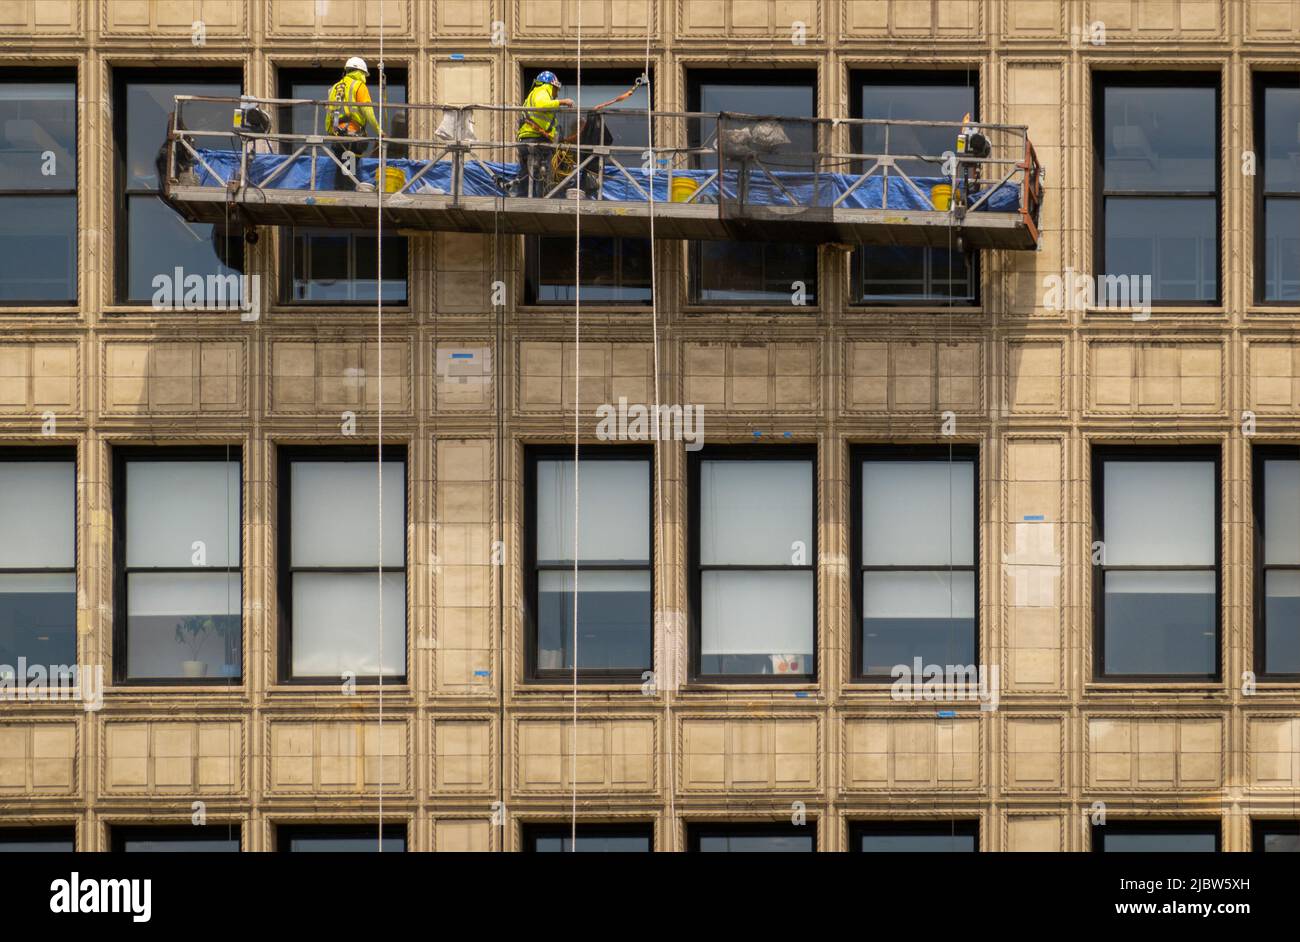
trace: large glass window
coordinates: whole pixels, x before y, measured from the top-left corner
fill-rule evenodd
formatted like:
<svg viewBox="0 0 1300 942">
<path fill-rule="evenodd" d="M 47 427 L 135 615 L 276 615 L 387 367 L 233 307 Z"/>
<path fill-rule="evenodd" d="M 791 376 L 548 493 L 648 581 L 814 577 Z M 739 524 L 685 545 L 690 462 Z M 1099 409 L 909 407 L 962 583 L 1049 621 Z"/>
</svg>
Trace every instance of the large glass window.
<svg viewBox="0 0 1300 942">
<path fill-rule="evenodd" d="M 799 826 L 783 823 L 748 824 L 744 823 L 704 823 L 687 825 L 688 850 L 695 852 L 816 852 L 816 825 L 810 822 Z"/>
<path fill-rule="evenodd" d="M 284 451 L 281 457 L 279 490 L 281 538 L 280 582 L 282 679 L 335 683 L 349 671 L 358 682 L 375 682 L 381 677 L 403 680 L 406 673 L 406 501 L 405 448 L 387 445 L 383 449 L 382 561 L 379 546 L 379 477 L 375 449 L 324 449 L 308 452 Z M 381 585 L 383 618 L 381 632 L 379 620 Z"/>
<path fill-rule="evenodd" d="M 854 551 L 858 570 L 854 587 L 861 626 L 855 672 L 863 680 L 888 681 L 896 665 L 914 671 L 916 658 L 924 666 L 967 666 L 977 663 L 977 545 L 975 509 L 978 453 L 972 448 L 871 448 L 856 450 Z"/>
<path fill-rule="evenodd" d="M 572 450 L 532 450 L 528 466 L 528 502 L 532 533 L 528 541 L 534 677 L 541 679 L 570 677 L 574 664 L 574 607 L 576 602 L 578 629 L 577 667 L 589 679 L 614 677 L 639 680 L 642 672 L 651 669 L 653 637 L 651 557 L 651 459 L 644 449 L 586 449 L 580 454 L 579 481 L 578 545 L 575 552 L 574 464 Z M 579 581 L 575 598 L 575 555 Z"/>
<path fill-rule="evenodd" d="M 281 300 L 286 303 L 335 304 L 373 303 L 377 300 L 379 239 L 370 231 L 333 228 L 287 227 L 282 229 Z M 383 302 L 400 305 L 408 301 L 408 245 L 406 236 L 393 234 L 383 236 Z M 337 70 L 286 70 L 280 74 L 280 91 L 283 98 L 319 101 L 327 99 L 330 88 L 342 75 Z M 297 105 L 283 107 L 280 120 L 288 134 L 322 134 L 325 125 L 324 106 Z M 406 71 L 386 68 L 385 96 L 388 104 L 406 103 Z M 407 117 L 402 109 L 387 110 L 383 118 L 389 133 L 397 134 L 396 126 Z M 376 69 L 369 82 L 378 117 L 378 73 Z"/>
<path fill-rule="evenodd" d="M 899 852 L 978 852 L 978 821 L 930 821 L 926 822 L 882 822 L 854 824 L 850 830 L 850 846 L 853 851 L 890 853 Z"/>
<path fill-rule="evenodd" d="M 770 448 L 761 451 L 718 449 L 697 453 L 692 458 L 692 539 L 696 674 L 702 677 L 807 679 L 814 675 L 815 575 L 815 463 L 811 454 L 800 449 Z"/>
<path fill-rule="evenodd" d="M 26 71 L 25 80 L 0 80 L 0 304 L 75 304 L 77 300 L 77 117 L 75 76 Z"/>
<path fill-rule="evenodd" d="M 282 852 L 323 852 L 328 853 L 381 852 L 380 829 L 378 825 L 295 825 L 277 827 L 277 851 Z M 402 824 L 386 824 L 382 828 L 382 852 L 406 852 L 406 827 Z"/>
<path fill-rule="evenodd" d="M 184 277 L 237 276 L 243 269 L 243 240 L 236 226 L 189 223 L 162 201 L 158 164 L 177 95 L 237 98 L 242 92 L 238 73 L 197 70 L 181 73 L 142 70 L 119 72 L 115 78 L 114 118 L 117 165 L 115 252 L 117 263 L 116 294 L 117 302 L 149 304 L 161 289 L 154 279 L 163 275 L 171 287 L 169 296 L 180 298 L 184 285 L 174 285 L 177 268 Z M 183 107 L 184 125 L 193 131 L 221 131 L 232 126 L 232 107 L 228 104 L 192 102 Z M 212 149 L 235 149 L 234 136 L 206 138 Z"/>
<path fill-rule="evenodd" d="M 580 240 L 581 299 L 588 304 L 649 304 L 651 297 L 650 246 L 649 239 L 588 236 Z M 526 240 L 527 301 L 531 304 L 573 304 L 575 299 L 574 239 L 565 237 L 531 237 Z M 650 89 L 643 84 L 626 100 L 603 110 L 604 120 L 584 112 L 583 150 L 592 145 L 645 148 L 648 139 L 645 115 L 619 115 L 618 111 L 650 109 Z M 638 70 L 618 71 L 584 69 L 582 88 L 578 88 L 576 71 L 556 70 L 556 74 L 563 83 L 562 97 L 574 98 L 584 110 L 612 100 L 633 86 Z M 570 111 L 559 116 L 556 129 L 561 140 L 576 140 L 576 116 Z M 624 166 L 634 170 L 644 162 L 639 151 L 616 151 L 612 157 Z M 529 89 L 538 69 L 524 69 L 523 88 Z M 604 160 L 606 176 L 620 173 L 611 160 Z M 597 158 L 585 168 L 592 173 L 598 172 L 601 158 Z"/>
<path fill-rule="evenodd" d="M 1093 134 L 1098 155 L 1098 267 L 1105 276 L 1150 276 L 1153 303 L 1214 303 L 1218 301 L 1219 246 L 1219 117 L 1217 77 L 1193 73 L 1169 74 L 1098 72 L 1095 77 L 1094 101 L 1097 117 Z M 1121 304 L 1120 298 L 1099 298 L 1098 303 Z"/>
<path fill-rule="evenodd" d="M 160 852 L 165 853 L 188 852 L 208 853 L 219 852 L 236 853 L 240 851 L 240 827 L 231 825 L 184 826 L 160 827 L 111 827 L 110 832 L 110 841 L 113 852 Z"/>
<path fill-rule="evenodd" d="M 1130 450 L 1094 449 L 1094 611 L 1097 639 L 1095 650 L 1097 677 L 1212 678 L 1218 674 L 1218 580 L 1218 453 L 1201 449 Z"/>
<path fill-rule="evenodd" d="M 1256 204 L 1256 300 L 1264 302 L 1300 302 L 1300 73 L 1256 73 L 1254 87 L 1254 109 L 1257 164 L 1255 168 Z"/>
<path fill-rule="evenodd" d="M 240 679 L 242 662 L 241 469 L 239 449 L 196 451 L 120 451 L 116 462 L 115 506 L 118 626 L 115 666 L 118 681 L 227 681 Z"/>
<path fill-rule="evenodd" d="M 2 827 L 0 831 L 0 853 L 65 853 L 75 851 L 75 827 Z"/>
<path fill-rule="evenodd" d="M 1159 853 L 1182 852 L 1215 852 L 1219 851 L 1220 827 L 1216 822 L 1136 823 L 1113 822 L 1092 827 L 1092 851 L 1097 852 L 1136 852 Z"/>
<path fill-rule="evenodd" d="M 854 301 L 860 303 L 975 304 L 978 281 L 975 255 L 946 248 L 895 246 L 868 246 L 855 251 L 852 264 Z M 856 74 L 852 104 L 855 118 L 959 123 L 967 113 L 978 120 L 977 72 L 894 71 Z M 887 128 L 880 126 L 854 126 L 852 147 L 855 153 L 941 157 L 954 149 L 958 128 L 931 128 L 892 124 Z M 943 177 L 942 164 L 907 158 L 899 161 L 898 168 L 915 180 Z"/>
<path fill-rule="evenodd" d="M 1300 676 L 1300 448 L 1260 448 L 1255 451 L 1256 603 L 1256 669 L 1258 674 Z"/>
<path fill-rule="evenodd" d="M 809 307 L 817 303 L 818 250 L 816 245 L 721 240 L 690 243 L 690 299 L 692 303 L 790 305 L 799 282 Z M 768 69 L 754 72 L 692 70 L 688 75 L 689 111 L 706 114 L 722 112 L 793 118 L 816 117 L 816 73 Z M 812 153 L 815 136 L 812 125 L 786 123 L 781 127 L 791 142 L 768 159 L 774 171 L 813 169 L 807 160 L 788 155 Z M 692 147 L 712 147 L 716 138 L 716 120 L 689 121 L 687 133 Z M 699 169 L 715 169 L 716 160 L 705 156 L 698 161 Z"/>
<path fill-rule="evenodd" d="M 1252 821 L 1252 851 L 1257 852 L 1300 852 L 1300 821 L 1293 820 L 1289 821 Z"/>
<path fill-rule="evenodd" d="M 600 852 L 623 853 L 652 852 L 653 828 L 651 824 L 619 825 L 595 824 L 579 824 L 576 830 L 576 852 Z M 575 849 L 572 830 L 568 825 L 547 825 L 528 826 L 524 827 L 524 850 L 528 852 L 570 852 Z"/>
<path fill-rule="evenodd" d="M 76 621 L 76 465 L 70 450 L 28 450 L 0 453 L 0 670 L 18 676 L 20 658 L 29 666 L 41 665 L 47 670 L 77 664 Z"/>
</svg>

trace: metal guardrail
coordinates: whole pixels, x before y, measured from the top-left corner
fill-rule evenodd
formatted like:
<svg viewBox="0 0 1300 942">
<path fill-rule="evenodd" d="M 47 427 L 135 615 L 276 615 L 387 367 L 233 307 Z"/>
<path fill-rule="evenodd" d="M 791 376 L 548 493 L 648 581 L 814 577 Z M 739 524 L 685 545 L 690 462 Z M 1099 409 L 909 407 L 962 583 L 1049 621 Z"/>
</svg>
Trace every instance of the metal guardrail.
<svg viewBox="0 0 1300 942">
<path fill-rule="evenodd" d="M 213 185 L 236 191 L 271 188 L 302 157 L 311 157 L 306 193 L 317 192 L 323 176 L 316 171 L 320 159 L 353 188 L 362 181 L 348 150 L 364 149 L 384 163 L 402 157 L 421 164 L 384 198 L 399 203 L 444 163 L 451 166 L 446 194 L 454 205 L 471 196 L 511 197 L 518 192 L 519 177 L 506 177 L 505 166 L 541 156 L 548 171 L 530 192 L 533 199 L 581 194 L 583 198 L 627 202 L 669 201 L 687 204 L 718 203 L 721 216 L 742 218 L 763 213 L 793 215 L 840 210 L 862 188 L 881 180 L 880 209 L 890 209 L 891 179 L 905 190 L 911 210 L 952 213 L 957 219 L 990 206 L 995 194 L 1016 187 L 1016 210 L 1036 240 L 1044 173 L 1025 126 L 969 122 L 804 118 L 728 113 L 667 112 L 617 108 L 555 110 L 555 142 L 519 141 L 516 132 L 537 111 L 514 106 L 466 105 L 372 104 L 384 130 L 382 136 L 339 138 L 323 133 L 327 100 L 177 96 L 165 146 L 168 181 L 202 168 Z M 962 128 L 978 130 L 990 143 L 988 156 L 974 157 L 953 152 Z M 204 150 L 233 150 L 239 153 L 238 170 L 220 174 L 204 156 Z M 252 178 L 250 159 L 265 152 L 288 157 L 261 179 Z M 234 113 L 259 108 L 269 121 L 264 133 L 235 125 Z M 955 195 L 947 207 L 937 204 L 926 180 L 945 179 Z M 491 181 L 488 194 L 466 187 L 469 168 L 477 169 L 476 182 Z M 689 182 L 673 195 L 670 181 L 689 173 Z"/>
</svg>

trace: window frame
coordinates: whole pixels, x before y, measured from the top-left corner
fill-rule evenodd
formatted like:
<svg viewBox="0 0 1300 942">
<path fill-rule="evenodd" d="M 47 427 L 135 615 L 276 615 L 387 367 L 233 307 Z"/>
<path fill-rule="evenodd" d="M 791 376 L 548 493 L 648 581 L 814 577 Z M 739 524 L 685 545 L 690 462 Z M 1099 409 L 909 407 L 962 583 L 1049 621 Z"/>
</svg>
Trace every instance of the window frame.
<svg viewBox="0 0 1300 942">
<path fill-rule="evenodd" d="M 701 852 L 702 838 L 711 837 L 755 836 L 784 837 L 802 836 L 803 829 L 808 829 L 812 837 L 811 853 L 818 853 L 818 820 L 810 817 L 804 825 L 796 825 L 783 821 L 730 821 L 724 820 L 690 821 L 686 822 L 686 851 L 693 853 Z"/>
<path fill-rule="evenodd" d="M 1091 490 L 1091 546 L 1100 542 L 1105 547 L 1104 524 L 1104 471 L 1107 460 L 1150 462 L 1214 462 L 1215 634 L 1215 672 L 1210 674 L 1106 674 L 1105 669 L 1105 573 L 1110 570 L 1163 571 L 1206 571 L 1206 566 L 1109 566 L 1105 564 L 1093 564 L 1089 553 L 1089 574 L 1091 578 L 1093 682 L 1129 684 L 1214 684 L 1222 682 L 1223 664 L 1223 530 L 1222 526 L 1223 468 L 1222 447 L 1218 444 L 1128 446 L 1092 443 L 1090 456 Z"/>
<path fill-rule="evenodd" d="M 1203 834 L 1213 833 L 1215 840 L 1214 854 L 1223 851 L 1223 821 L 1217 818 L 1195 818 L 1186 820 L 1148 820 L 1126 819 L 1103 824 L 1091 824 L 1089 829 L 1090 839 L 1089 852 L 1098 853 L 1105 853 L 1105 837 L 1108 830 L 1117 834 L 1148 834 L 1170 833 Z M 1162 853 L 1173 853 L 1173 851 L 1163 851 Z"/>
<path fill-rule="evenodd" d="M 277 673 L 274 686 L 337 686 L 341 678 L 332 676 L 295 676 L 292 671 L 293 660 L 292 643 L 293 630 L 292 609 L 293 576 L 295 572 L 340 573 L 375 573 L 379 567 L 292 567 L 292 526 L 291 469 L 294 462 L 355 461 L 378 462 L 378 444 L 370 445 L 319 446 L 277 445 L 276 571 L 277 603 Z M 405 576 L 403 615 L 403 657 L 405 669 L 402 675 L 357 675 L 353 681 L 360 686 L 404 686 L 410 682 L 410 635 L 411 551 L 409 535 L 411 470 L 407 443 L 387 443 L 383 445 L 383 462 L 399 461 L 403 462 L 403 558 L 400 567 L 385 563 L 381 570 L 386 574 L 400 572 Z"/>
<path fill-rule="evenodd" d="M 274 227 L 277 233 L 277 290 L 275 294 L 279 305 L 298 311 L 317 308 L 344 309 L 375 306 L 375 300 L 323 299 L 297 299 L 293 297 L 296 272 L 293 262 L 297 232 L 318 227 L 283 224 Z M 276 88 L 281 99 L 293 99 L 292 87 L 295 83 L 314 81 L 317 77 L 340 76 L 340 72 L 323 66 L 316 68 L 295 65 L 275 69 Z M 383 238 L 398 237 L 404 240 L 407 265 L 407 274 L 405 280 L 405 298 L 400 301 L 384 300 L 384 307 L 399 312 L 410 311 L 412 301 L 411 278 L 411 239 L 394 231 Z M 409 102 L 410 94 L 409 73 L 405 65 L 385 68 L 386 85 L 393 85 L 392 74 L 399 74 Z M 359 235 L 377 239 L 377 235 L 365 229 L 331 229 L 332 232 L 346 234 L 352 239 Z M 349 248 L 349 264 L 355 264 L 355 249 Z M 377 294 L 382 294 L 382 284 L 376 284 Z M 374 77 L 377 84 L 379 75 L 377 70 Z M 277 106 L 286 110 L 294 106 Z M 326 86 L 333 84 L 326 78 Z M 347 280 L 355 281 L 354 275 Z"/>
<path fill-rule="evenodd" d="M 850 682 L 856 684 L 893 684 L 896 679 L 889 674 L 867 674 L 863 672 L 862 661 L 865 648 L 863 635 L 864 595 L 862 581 L 867 571 L 970 571 L 973 575 L 974 636 L 972 640 L 972 649 L 978 666 L 981 656 L 982 629 L 981 608 L 981 523 L 980 504 L 982 483 L 980 445 L 976 443 L 931 444 L 911 443 L 907 444 L 856 444 L 850 446 L 850 557 L 851 599 Z M 973 472 L 972 502 L 973 540 L 972 565 L 924 566 L 911 564 L 896 566 L 865 566 L 863 547 L 863 466 L 868 461 L 928 461 L 947 464 L 950 457 L 954 464 L 958 461 L 970 462 Z"/>
<path fill-rule="evenodd" d="M 1300 214 L 1300 191 L 1286 191 L 1270 194 L 1267 189 L 1267 130 L 1265 101 L 1267 89 L 1276 88 L 1300 89 L 1300 72 L 1253 69 L 1251 75 L 1252 145 L 1257 156 L 1256 173 L 1252 181 L 1252 204 L 1254 215 L 1252 223 L 1254 279 L 1251 303 L 1258 306 L 1281 307 L 1300 307 L 1300 299 L 1267 299 L 1267 228 L 1266 211 L 1269 200 L 1293 202 L 1296 214 Z"/>
<path fill-rule="evenodd" d="M 800 315 L 815 314 L 823 309 L 825 282 L 822 270 L 822 252 L 811 244 L 812 303 L 797 306 L 768 299 L 710 299 L 700 296 L 701 266 L 701 246 L 710 240 L 685 240 L 684 305 L 687 313 L 719 308 L 729 313 L 750 314 L 754 313 L 769 314 L 775 311 Z M 701 113 L 703 93 L 702 86 L 710 82 L 735 85 L 744 84 L 755 86 L 789 86 L 808 79 L 812 93 L 813 113 L 804 120 L 816 120 L 820 109 L 821 71 L 817 60 L 793 67 L 781 66 L 756 69 L 734 70 L 707 64 L 697 67 L 686 64 L 684 68 L 684 84 L 688 114 Z M 697 147 L 702 143 L 697 138 L 699 130 L 697 122 L 690 122 L 686 128 L 688 146 Z M 789 246 L 793 243 L 760 241 L 746 243 L 760 248 Z"/>
<path fill-rule="evenodd" d="M 73 465 L 74 488 L 71 496 L 73 515 L 72 567 L 44 568 L 20 567 L 0 567 L 0 575 L 19 575 L 32 573 L 54 575 L 70 574 L 73 579 L 73 595 L 78 595 L 82 584 L 78 565 L 80 558 L 79 468 L 78 449 L 76 445 L 33 446 L 0 444 L 0 463 L 26 463 L 46 461 L 66 461 Z M 74 617 L 73 632 L 73 662 L 80 665 L 81 645 Z"/>
<path fill-rule="evenodd" d="M 1254 648 L 1253 667 L 1258 678 L 1269 682 L 1300 683 L 1300 672 L 1271 672 L 1267 671 L 1266 577 L 1270 570 L 1300 572 L 1300 564 L 1268 564 L 1265 558 L 1266 524 L 1267 518 L 1266 465 L 1269 460 L 1295 461 L 1300 465 L 1300 445 L 1265 444 L 1254 446 L 1251 452 L 1252 476 L 1252 494 L 1253 616 L 1253 634 Z"/>
<path fill-rule="evenodd" d="M 819 673 L 818 641 L 820 636 L 818 618 L 820 597 L 818 560 L 819 476 L 816 443 L 784 445 L 712 445 L 688 454 L 688 546 L 687 567 L 689 611 L 689 680 L 693 683 L 712 685 L 748 684 L 807 685 L 816 683 Z M 801 566 L 785 566 L 738 564 L 702 564 L 702 511 L 701 470 L 704 460 L 715 461 L 807 461 L 811 467 L 811 512 L 810 529 L 812 545 L 808 549 L 808 564 Z M 759 674 L 707 674 L 702 671 L 703 622 L 702 587 L 705 570 L 807 572 L 812 573 L 812 672 L 797 675 Z"/>
<path fill-rule="evenodd" d="M 863 120 L 863 91 L 869 86 L 931 85 L 936 87 L 967 86 L 973 90 L 975 110 L 971 119 L 979 123 L 981 99 L 980 66 L 977 62 L 964 71 L 958 68 L 931 69 L 922 67 L 897 69 L 849 68 L 850 118 Z M 846 305 L 851 310 L 882 308 L 896 309 L 933 308 L 952 309 L 961 313 L 972 313 L 982 309 L 982 278 L 981 253 L 976 250 L 965 251 L 971 293 L 968 298 L 942 298 L 930 295 L 909 299 L 866 298 L 861 290 L 863 253 L 871 250 L 874 246 L 860 245 L 849 256 L 849 291 Z M 853 124 L 850 128 L 851 147 L 855 153 L 862 153 L 862 126 Z M 951 251 L 955 254 L 959 251 L 954 247 Z"/>
<path fill-rule="evenodd" d="M 198 827 L 187 824 L 165 825 L 118 825 L 110 823 L 108 830 L 110 849 L 111 853 L 126 853 L 125 844 L 128 840 L 160 841 L 176 837 L 185 832 L 195 835 L 186 839 L 217 843 L 234 840 L 239 844 L 238 852 L 244 852 L 242 825 L 237 823 L 226 825 L 219 822 Z M 226 830 L 226 836 L 207 836 L 203 833 L 210 830 Z M 202 853 L 218 853 L 222 851 L 198 851 Z M 182 851 L 170 850 L 165 853 L 183 853 Z"/>
<path fill-rule="evenodd" d="M 927 818 L 913 821 L 896 819 L 882 820 L 858 819 L 849 821 L 849 851 L 855 853 L 866 853 L 861 846 L 863 836 L 883 836 L 932 835 L 973 837 L 973 853 L 980 853 L 980 820 L 976 818 L 964 818 L 949 820 Z M 958 851 L 948 851 L 944 853 L 955 853 Z"/>
<path fill-rule="evenodd" d="M 226 446 L 147 446 L 131 445 L 113 446 L 112 539 L 113 628 L 111 641 L 113 654 L 113 682 L 115 686 L 238 687 L 245 683 L 245 646 L 247 630 L 244 608 L 245 579 L 242 541 L 247 525 L 244 515 L 244 469 L 242 445 L 231 443 L 228 452 Z M 128 578 L 132 571 L 127 562 L 127 497 L 126 464 L 131 461 L 167 462 L 184 461 L 226 462 L 228 457 L 239 465 L 238 517 L 240 542 L 238 566 L 220 567 L 153 567 L 137 570 L 167 574 L 202 572 L 238 574 L 240 583 L 239 617 L 240 621 L 240 673 L 238 677 L 181 677 L 133 678 L 129 676 Z"/>
<path fill-rule="evenodd" d="M 20 843 L 55 843 L 70 842 L 74 853 L 78 851 L 77 840 L 77 827 L 75 823 L 62 825 L 40 824 L 35 825 L 7 824 L 0 826 L 0 854 L 4 845 Z M 70 851 L 29 851 L 26 853 L 65 853 Z"/>
<path fill-rule="evenodd" d="M 127 106 L 127 93 L 130 86 L 137 83 L 165 83 L 192 84 L 205 82 L 237 84 L 242 91 L 247 88 L 246 78 L 241 67 L 217 66 L 203 67 L 188 70 L 166 67 L 160 68 L 138 67 L 112 68 L 112 117 L 110 130 L 113 151 L 112 214 L 113 287 L 106 308 L 149 306 L 150 299 L 130 298 L 130 227 L 129 207 L 132 197 L 150 196 L 161 199 L 163 181 L 155 191 L 128 186 L 129 175 L 127 167 L 129 144 Z M 241 266 L 225 266 L 244 275 L 247 261 L 243 238 L 231 240 L 238 244 Z"/>
<path fill-rule="evenodd" d="M 329 839 L 368 837 L 378 844 L 380 837 L 380 822 L 367 823 L 337 822 L 314 823 L 308 822 L 288 822 L 274 826 L 274 853 L 294 853 L 290 845 L 295 836 L 307 836 Z M 407 822 L 403 820 L 395 823 L 384 823 L 382 827 L 383 839 L 388 841 L 388 831 L 400 829 L 403 846 L 401 853 L 411 852 Z M 348 851 L 330 851 L 329 853 L 351 853 Z"/>
<path fill-rule="evenodd" d="M 655 826 L 652 820 L 612 823 L 604 822 L 578 822 L 577 833 L 580 840 L 585 832 L 589 835 L 616 837 L 645 837 L 648 842 L 647 852 L 655 852 Z M 537 840 L 552 838 L 569 839 L 572 833 L 570 824 L 565 822 L 524 822 L 521 827 L 521 852 L 538 853 Z"/>
<path fill-rule="evenodd" d="M 1258 818 L 1251 818 L 1251 853 L 1266 853 L 1265 843 L 1269 832 L 1286 829 L 1300 835 L 1300 820 L 1294 819 Z"/>
<path fill-rule="evenodd" d="M 529 235 L 523 237 L 523 249 L 520 268 L 523 279 L 523 307 L 552 311 L 573 307 L 573 300 L 543 300 L 539 298 L 541 253 L 540 240 L 546 236 Z M 553 68 L 559 78 L 576 94 L 576 69 L 553 67 L 532 63 L 519 66 L 522 93 L 526 95 L 531 86 L 532 77 L 545 68 Z M 655 302 L 652 296 L 644 300 L 583 300 L 586 308 L 615 308 L 620 312 L 639 313 L 650 310 Z M 628 69 L 610 68 L 583 68 L 584 84 L 620 84 L 628 75 Z M 623 242 L 649 242 L 649 238 L 637 237 L 593 235 L 582 239 L 607 239 L 619 246 L 620 261 Z M 652 65 L 648 90 L 650 109 L 654 109 L 655 95 L 654 74 L 656 69 Z M 656 286 L 651 272 L 652 283 L 646 290 L 652 295 Z M 652 121 L 652 134 L 656 130 Z M 639 66 L 628 66 L 635 70 Z"/>
<path fill-rule="evenodd" d="M 0 79 L 0 84 L 71 84 L 73 92 L 73 130 L 74 182 L 72 188 L 28 190 L 14 189 L 0 189 L 0 200 L 6 197 L 30 197 L 71 198 L 73 203 L 73 243 L 71 279 L 74 293 L 70 299 L 28 301 L 0 299 L 0 309 L 11 308 L 23 309 L 40 308 L 44 309 L 75 307 L 80 304 L 81 273 L 80 268 L 80 224 L 82 217 L 80 194 L 81 167 L 80 154 L 82 137 L 79 70 L 76 66 L 57 67 L 32 70 L 30 77 L 22 78 L 17 77 Z"/>
<path fill-rule="evenodd" d="M 1145 88 L 1212 88 L 1215 96 L 1214 122 L 1215 136 L 1214 206 L 1216 258 L 1215 296 L 1211 299 L 1148 299 L 1152 308 L 1188 308 L 1211 309 L 1224 307 L 1224 236 L 1223 213 L 1224 185 L 1223 162 L 1223 71 L 1191 70 L 1120 71 L 1116 69 L 1094 68 L 1091 73 L 1091 120 L 1093 173 L 1092 190 L 1094 278 L 1107 274 L 1105 254 L 1106 228 L 1105 204 L 1108 195 L 1105 183 L 1105 90 L 1109 87 Z M 1121 191 L 1114 196 L 1130 199 L 1207 199 L 1212 195 L 1203 191 Z M 1157 290 L 1152 277 L 1152 294 Z"/>
<path fill-rule="evenodd" d="M 539 568 L 537 560 L 538 515 L 537 466 L 540 460 L 573 460 L 573 446 L 525 444 L 524 517 L 523 623 L 525 634 L 525 682 L 532 684 L 555 684 L 572 683 L 574 672 L 571 667 L 541 669 L 538 665 L 538 614 Z M 656 485 L 655 452 L 653 446 L 621 444 L 579 445 L 579 463 L 606 460 L 644 460 L 647 466 L 649 500 L 647 504 L 649 542 L 647 563 L 644 567 L 624 566 L 587 566 L 579 563 L 578 571 L 609 569 L 621 571 L 646 569 L 650 578 L 651 621 L 650 628 L 650 663 L 636 670 L 577 669 L 578 682 L 593 684 L 642 684 L 645 671 L 654 672 L 656 627 L 654 615 L 657 584 L 655 569 L 657 553 L 655 519 Z M 546 567 L 561 572 L 572 572 L 574 567 L 567 565 L 563 567 Z"/>
</svg>

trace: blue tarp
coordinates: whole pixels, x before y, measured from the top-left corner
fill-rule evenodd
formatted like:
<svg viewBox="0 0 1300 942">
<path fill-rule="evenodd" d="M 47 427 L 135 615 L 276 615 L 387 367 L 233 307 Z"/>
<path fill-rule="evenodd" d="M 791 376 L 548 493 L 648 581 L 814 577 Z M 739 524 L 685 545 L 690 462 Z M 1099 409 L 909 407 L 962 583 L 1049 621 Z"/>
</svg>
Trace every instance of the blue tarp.
<svg viewBox="0 0 1300 942">
<path fill-rule="evenodd" d="M 773 171 L 770 177 L 759 169 L 749 174 L 745 197 L 746 204 L 772 206 L 829 207 L 857 181 L 856 175 Z M 931 206 L 916 190 L 928 196 L 932 186 L 949 181 L 940 177 L 913 177 L 916 189 L 900 176 L 888 177 L 888 203 L 883 202 L 886 180 L 874 174 L 850 193 L 838 206 L 850 209 L 930 210 Z M 518 175 L 518 164 L 470 161 L 464 167 L 464 196 L 504 196 L 502 188 Z M 646 202 L 649 173 L 639 168 L 628 168 L 627 175 L 613 163 L 607 163 L 600 199 L 623 202 Z M 452 163 L 390 158 L 388 165 L 401 168 L 409 181 L 428 166 L 427 171 L 406 192 L 430 194 L 450 194 Z M 200 149 L 199 154 L 221 179 L 216 179 L 200 164 L 197 169 L 201 186 L 220 186 L 239 171 L 239 152 Z M 310 190 L 313 158 L 304 154 L 292 160 L 292 165 L 268 185 L 269 189 Z M 740 171 L 728 169 L 719 180 L 714 180 L 694 202 L 717 203 L 721 186 L 723 200 L 736 200 Z M 1000 186 L 978 210 L 1015 213 L 1020 205 L 1019 185 L 1010 182 Z M 260 154 L 250 157 L 250 182 L 259 186 L 289 159 L 288 155 Z M 315 157 L 316 191 L 337 190 L 338 167 L 328 156 Z M 654 199 L 660 203 L 670 200 L 669 172 L 660 169 L 654 175 Z M 358 160 L 358 176 L 362 181 L 374 183 L 378 162 L 375 157 Z M 672 177 L 689 177 L 702 186 L 713 173 L 707 170 L 672 170 Z"/>
</svg>

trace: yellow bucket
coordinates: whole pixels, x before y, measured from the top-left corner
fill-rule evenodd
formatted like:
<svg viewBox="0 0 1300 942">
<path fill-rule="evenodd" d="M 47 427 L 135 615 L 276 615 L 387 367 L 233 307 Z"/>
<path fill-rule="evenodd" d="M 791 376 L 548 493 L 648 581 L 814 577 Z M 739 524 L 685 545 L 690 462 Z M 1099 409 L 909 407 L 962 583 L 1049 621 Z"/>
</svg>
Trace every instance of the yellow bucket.
<svg viewBox="0 0 1300 942">
<path fill-rule="evenodd" d="M 931 188 L 930 195 L 932 203 L 936 211 L 947 211 L 950 209 L 952 196 L 952 188 L 950 184 L 945 183 L 936 185 Z"/>
<path fill-rule="evenodd" d="M 686 203 L 699 188 L 698 182 L 690 177 L 680 176 L 675 176 L 671 178 L 670 194 L 671 202 Z"/>
<path fill-rule="evenodd" d="M 406 183 L 406 173 L 401 167 L 385 166 L 385 193 L 394 193 L 399 192 Z"/>
</svg>

